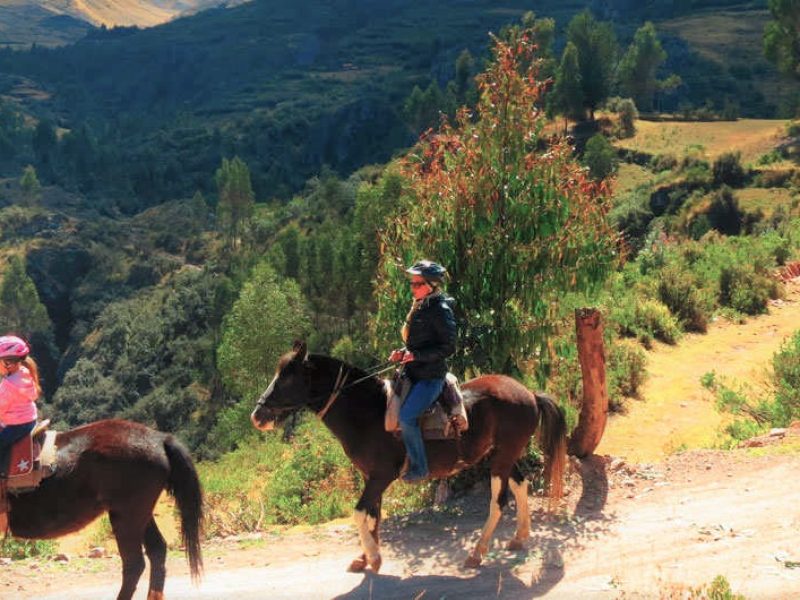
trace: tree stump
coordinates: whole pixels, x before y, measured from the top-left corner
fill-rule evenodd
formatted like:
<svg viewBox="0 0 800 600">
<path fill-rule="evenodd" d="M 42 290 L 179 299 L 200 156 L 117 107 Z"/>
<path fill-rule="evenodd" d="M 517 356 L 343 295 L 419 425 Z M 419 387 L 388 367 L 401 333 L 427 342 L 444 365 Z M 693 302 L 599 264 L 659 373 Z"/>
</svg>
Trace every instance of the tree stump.
<svg viewBox="0 0 800 600">
<path fill-rule="evenodd" d="M 581 458 L 591 455 L 600 443 L 605 428 L 608 410 L 608 398 L 605 368 L 605 356 L 603 338 L 603 324 L 600 312 L 592 308 L 577 309 L 575 313 L 578 355 L 581 367 L 583 386 L 583 400 L 578 423 L 569 441 L 568 450 L 569 454 Z"/>
</svg>

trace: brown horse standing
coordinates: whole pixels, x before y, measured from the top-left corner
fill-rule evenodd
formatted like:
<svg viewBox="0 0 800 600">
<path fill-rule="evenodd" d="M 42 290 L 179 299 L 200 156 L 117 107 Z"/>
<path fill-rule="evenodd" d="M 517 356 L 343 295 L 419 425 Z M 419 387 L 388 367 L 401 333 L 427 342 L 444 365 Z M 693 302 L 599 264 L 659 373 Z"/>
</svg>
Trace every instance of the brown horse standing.
<svg viewBox="0 0 800 600">
<path fill-rule="evenodd" d="M 365 487 L 355 509 L 354 518 L 359 531 L 363 554 L 351 563 L 350 570 L 361 571 L 368 565 L 375 571 L 380 569 L 379 534 L 382 495 L 391 483 L 398 478 L 405 460 L 405 449 L 402 442 L 383 428 L 386 403 L 383 382 L 376 377 L 369 377 L 349 387 L 347 381 L 355 382 L 365 376 L 363 372 L 330 357 L 307 354 L 306 344 L 298 343 L 293 351 L 281 358 L 276 376 L 258 401 L 250 418 L 257 429 L 270 430 L 276 421 L 299 409 L 306 408 L 321 414 L 325 424 L 340 441 L 347 455 L 365 477 Z M 515 497 L 517 509 L 516 534 L 509 544 L 510 549 L 520 549 L 529 535 L 530 523 L 527 482 L 516 464 L 541 420 L 540 440 L 547 458 L 546 467 L 551 498 L 560 498 L 566 454 L 566 426 L 563 411 L 547 396 L 535 395 L 513 379 L 499 375 L 490 375 L 471 380 L 463 385 L 470 423 L 470 429 L 462 435 L 460 442 L 449 440 L 425 442 L 432 477 L 441 478 L 449 476 L 490 456 L 491 494 L 488 517 L 477 545 L 467 557 L 466 566 L 477 567 L 488 549 L 490 539 L 498 522 L 510 488 Z M 340 393 L 333 393 L 338 386 Z"/>
<path fill-rule="evenodd" d="M 10 496 L 10 528 L 15 537 L 35 539 L 55 538 L 79 530 L 107 510 L 122 560 L 123 582 L 116 600 L 130 600 L 145 566 L 143 546 L 150 562 L 150 580 L 148 600 L 163 600 L 167 547 L 153 517 L 154 506 L 164 488 L 175 498 L 180 514 L 182 537 L 193 578 L 198 577 L 203 565 L 199 540 L 202 518 L 202 491 L 192 460 L 185 448 L 170 435 L 158 432 L 136 423 L 120 420 L 106 420 L 89 424 L 57 435 L 57 471 L 33 491 Z"/>
</svg>

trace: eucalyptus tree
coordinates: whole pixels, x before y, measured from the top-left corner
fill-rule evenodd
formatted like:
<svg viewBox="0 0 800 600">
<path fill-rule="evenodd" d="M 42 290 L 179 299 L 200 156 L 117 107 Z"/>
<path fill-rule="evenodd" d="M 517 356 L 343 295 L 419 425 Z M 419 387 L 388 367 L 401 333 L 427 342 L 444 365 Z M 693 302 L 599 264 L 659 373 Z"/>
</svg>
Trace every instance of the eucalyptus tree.
<svg viewBox="0 0 800 600">
<path fill-rule="evenodd" d="M 397 343 L 398 331 L 410 302 L 403 266 L 424 257 L 445 263 L 451 275 L 450 290 L 456 299 L 456 313 L 462 324 L 460 352 L 453 364 L 458 371 L 474 366 L 485 371 L 515 373 L 535 363 L 538 376 L 546 375 L 549 358 L 548 343 L 556 321 L 561 297 L 568 292 L 597 290 L 615 264 L 616 237 L 606 219 L 610 201 L 605 185 L 590 180 L 564 140 L 550 140 L 544 130 L 546 121 L 540 102 L 546 84 L 539 82 L 533 37 L 528 32 L 512 44 L 496 38 L 491 63 L 478 78 L 479 100 L 475 110 L 461 109 L 453 125 L 447 124 L 419 144 L 403 160 L 408 191 L 399 200 L 397 211 L 380 232 L 380 260 L 375 289 L 377 307 L 372 333 L 384 349 Z"/>
</svg>

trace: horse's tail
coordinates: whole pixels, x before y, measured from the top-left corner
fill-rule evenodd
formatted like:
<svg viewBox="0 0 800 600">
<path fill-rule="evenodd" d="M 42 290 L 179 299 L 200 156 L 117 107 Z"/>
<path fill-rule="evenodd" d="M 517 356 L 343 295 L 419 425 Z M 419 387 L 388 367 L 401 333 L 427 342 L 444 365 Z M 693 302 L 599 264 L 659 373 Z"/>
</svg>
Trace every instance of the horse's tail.
<svg viewBox="0 0 800 600">
<path fill-rule="evenodd" d="M 547 482 L 551 508 L 555 501 L 563 497 L 563 478 L 566 461 L 567 435 L 567 428 L 565 416 L 563 409 L 557 405 L 551 397 L 541 394 L 536 394 L 537 405 L 540 412 L 541 425 L 539 438 L 541 447 L 546 456 L 545 470 L 544 475 Z"/>
<path fill-rule="evenodd" d="M 167 484 L 167 490 L 175 499 L 180 515 L 182 540 L 190 567 L 192 579 L 197 580 L 200 576 L 203 567 L 200 542 L 203 517 L 203 499 L 202 490 L 197 473 L 190 455 L 186 448 L 169 434 L 164 441 L 164 447 L 169 461 L 170 472 Z"/>
</svg>

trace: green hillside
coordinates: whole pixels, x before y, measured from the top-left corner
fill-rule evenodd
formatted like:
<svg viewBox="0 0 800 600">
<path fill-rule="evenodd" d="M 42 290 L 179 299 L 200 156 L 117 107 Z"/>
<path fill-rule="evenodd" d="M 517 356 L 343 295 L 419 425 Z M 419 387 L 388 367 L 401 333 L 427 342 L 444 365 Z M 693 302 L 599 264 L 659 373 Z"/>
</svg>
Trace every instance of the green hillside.
<svg viewBox="0 0 800 600">
<path fill-rule="evenodd" d="M 478 57 L 484 56 L 490 30 L 496 32 L 534 7 L 538 15 L 556 19 L 556 50 L 564 45 L 564 29 L 569 19 L 588 4 L 582 0 L 531 2 L 512 0 L 446 0 L 433 4 L 393 0 L 378 2 L 366 0 L 303 1 L 257 0 L 233 9 L 212 10 L 148 30 L 122 29 L 91 32 L 83 41 L 63 49 L 0 53 L 0 93 L 19 100 L 35 118 L 47 118 L 66 130 L 84 126 L 93 154 L 84 161 L 102 167 L 104 181 L 82 182 L 83 192 L 103 190 L 107 201 L 117 202 L 128 210 L 211 189 L 210 174 L 223 156 L 240 155 L 250 164 L 257 198 L 287 197 L 326 164 L 344 175 L 368 163 L 382 162 L 413 141 L 416 134 L 401 119 L 402 102 L 416 83 L 424 89 L 432 80 L 443 86 L 453 76 L 455 59 L 465 47 Z M 764 2 L 721 1 L 673 3 L 671 7 L 612 1 L 599 3 L 599 17 L 613 19 L 623 48 L 644 19 L 654 18 L 669 56 L 664 73 L 677 72 L 686 84 L 658 101 L 662 111 L 709 104 L 714 109 L 733 102 L 741 115 L 769 117 L 779 113 L 798 88 L 784 82 L 760 54 L 760 28 L 768 16 Z M 701 24 L 712 18 L 718 35 L 703 37 Z M 18 154 L 14 170 L 31 158 Z M 64 177 L 54 178 L 55 183 L 75 184 Z"/>
</svg>

